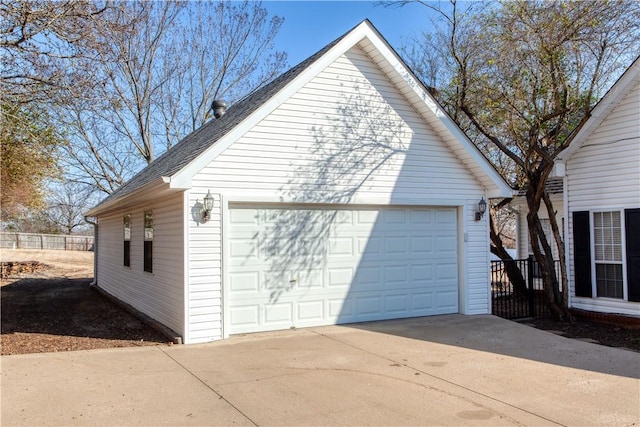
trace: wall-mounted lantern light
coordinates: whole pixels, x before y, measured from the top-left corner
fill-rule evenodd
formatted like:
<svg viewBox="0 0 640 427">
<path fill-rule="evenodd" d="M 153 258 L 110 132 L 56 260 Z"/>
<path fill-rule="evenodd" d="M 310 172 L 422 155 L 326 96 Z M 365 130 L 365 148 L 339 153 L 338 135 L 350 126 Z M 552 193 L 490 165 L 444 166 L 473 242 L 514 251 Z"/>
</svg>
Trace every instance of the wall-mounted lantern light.
<svg viewBox="0 0 640 427">
<path fill-rule="evenodd" d="M 487 206 L 487 202 L 483 199 L 485 198 L 483 196 L 482 198 L 478 203 L 477 210 L 475 214 L 475 219 L 476 221 L 480 221 L 484 215 L 486 211 Z"/>
<path fill-rule="evenodd" d="M 201 213 L 202 221 L 206 222 L 210 219 L 210 215 L 213 208 L 213 204 L 214 200 L 208 189 L 207 195 L 205 196 L 203 201 L 203 205 L 201 209 Z"/>
</svg>

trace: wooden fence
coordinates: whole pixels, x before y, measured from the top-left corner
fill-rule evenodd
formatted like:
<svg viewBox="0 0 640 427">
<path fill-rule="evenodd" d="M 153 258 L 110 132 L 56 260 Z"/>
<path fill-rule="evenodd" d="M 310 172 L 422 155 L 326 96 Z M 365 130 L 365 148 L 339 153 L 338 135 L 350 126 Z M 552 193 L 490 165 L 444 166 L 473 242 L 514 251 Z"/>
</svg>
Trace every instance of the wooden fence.
<svg viewBox="0 0 640 427">
<path fill-rule="evenodd" d="M 0 232 L 0 247 L 6 249 L 28 249 L 61 250 L 92 251 L 94 243 L 94 236 L 41 234 L 12 232 Z"/>
</svg>

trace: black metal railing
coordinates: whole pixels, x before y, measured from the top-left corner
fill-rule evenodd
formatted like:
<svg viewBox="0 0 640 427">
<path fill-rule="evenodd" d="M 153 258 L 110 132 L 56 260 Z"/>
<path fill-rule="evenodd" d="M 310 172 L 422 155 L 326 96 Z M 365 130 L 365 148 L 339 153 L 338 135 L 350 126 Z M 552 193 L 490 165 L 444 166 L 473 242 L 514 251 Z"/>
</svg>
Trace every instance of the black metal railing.
<svg viewBox="0 0 640 427">
<path fill-rule="evenodd" d="M 527 259 L 521 259 L 509 261 L 491 261 L 491 279 L 492 313 L 497 316 L 509 319 L 514 319 L 530 317 L 535 318 L 551 317 L 551 313 L 545 300 L 543 288 L 543 281 L 538 264 L 532 256 Z M 560 261 L 554 261 L 557 276 L 560 281 Z M 508 269 L 511 273 L 511 279 L 507 271 Z"/>
</svg>

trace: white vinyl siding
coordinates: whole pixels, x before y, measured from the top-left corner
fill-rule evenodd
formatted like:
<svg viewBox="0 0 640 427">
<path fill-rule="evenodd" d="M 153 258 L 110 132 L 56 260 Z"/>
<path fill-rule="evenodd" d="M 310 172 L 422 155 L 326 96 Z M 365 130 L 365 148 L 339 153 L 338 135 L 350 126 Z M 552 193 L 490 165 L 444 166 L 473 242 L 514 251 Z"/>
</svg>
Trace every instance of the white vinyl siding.
<svg viewBox="0 0 640 427">
<path fill-rule="evenodd" d="M 99 218 L 98 254 L 99 258 L 97 277 L 99 287 L 143 313 L 157 320 L 179 334 L 183 333 L 184 318 L 183 263 L 184 239 L 182 215 L 183 209 L 183 194 L 178 194 L 155 201 L 152 204 Z M 143 272 L 144 212 L 153 209 L 154 234 L 153 273 Z M 130 267 L 123 266 L 123 247 L 122 243 L 123 229 L 123 215 L 131 214 Z"/>
<path fill-rule="evenodd" d="M 517 248 L 517 258 L 524 259 L 533 254 L 530 241 L 527 220 L 527 205 L 525 196 L 521 196 L 513 200 L 512 205 L 518 208 L 518 225 L 516 242 Z M 542 203 L 538 213 L 543 225 L 547 239 L 552 248 L 552 252 L 555 260 L 559 260 L 558 250 L 551 228 L 549 216 L 545 205 Z M 562 194 L 551 194 L 550 198 L 556 214 L 556 220 L 559 228 L 564 236 L 564 203 Z"/>
<path fill-rule="evenodd" d="M 637 315 L 640 308 L 638 303 L 600 298 L 586 298 L 575 297 L 574 279 L 572 212 L 584 211 L 599 212 L 619 211 L 622 216 L 624 209 L 640 207 L 640 83 L 636 83 L 630 91 L 623 96 L 597 129 L 596 128 L 566 162 L 567 202 L 569 214 L 569 229 L 567 233 L 570 282 L 573 307 L 589 310 Z M 592 250 L 591 258 L 593 264 L 596 255 Z M 597 273 L 594 265 L 594 282 Z M 622 253 L 622 265 L 626 256 Z M 621 230 L 622 237 L 625 230 Z M 594 237 L 592 233 L 592 247 Z M 618 273 L 609 272 L 614 275 Z"/>
<path fill-rule="evenodd" d="M 357 45 L 319 74 L 194 176 L 189 194 L 189 207 L 202 200 L 209 189 L 216 199 L 211 220 L 203 225 L 189 215 L 189 316 L 190 342 L 202 342 L 221 337 L 223 260 L 222 255 L 224 217 L 228 204 L 235 201 L 285 203 L 453 206 L 460 208 L 459 235 L 462 250 L 458 257 L 463 262 L 458 279 L 465 298 L 459 304 L 460 311 L 467 314 L 489 313 L 488 260 L 488 230 L 486 220 L 473 222 L 474 211 L 485 191 L 468 169 L 441 138 L 412 107 L 363 51 Z"/>
</svg>

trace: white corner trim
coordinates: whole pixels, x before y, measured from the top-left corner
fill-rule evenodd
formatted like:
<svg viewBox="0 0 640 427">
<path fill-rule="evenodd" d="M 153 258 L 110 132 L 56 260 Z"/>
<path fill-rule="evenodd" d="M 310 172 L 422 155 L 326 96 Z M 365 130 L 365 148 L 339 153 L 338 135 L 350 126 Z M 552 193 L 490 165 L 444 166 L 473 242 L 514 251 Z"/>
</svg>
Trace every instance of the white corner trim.
<svg viewBox="0 0 640 427">
<path fill-rule="evenodd" d="M 189 239 L 190 235 L 189 230 L 189 215 L 190 211 L 189 204 L 189 191 L 185 191 L 183 194 L 183 210 L 182 214 L 183 222 L 183 279 L 184 283 L 183 287 L 184 297 L 184 311 L 183 315 L 184 319 L 183 336 L 183 344 L 190 344 L 190 285 L 189 264 L 190 250 Z"/>
</svg>

